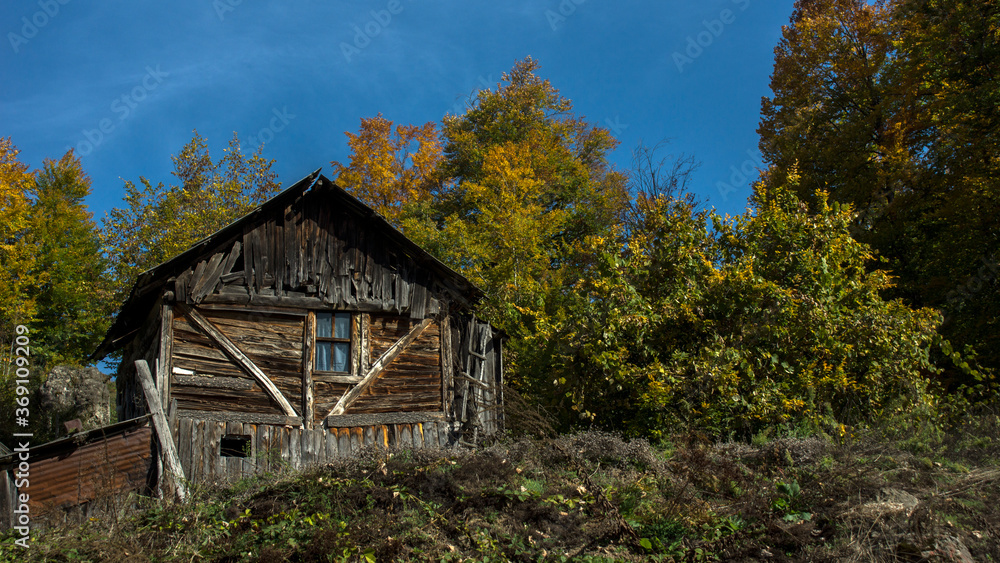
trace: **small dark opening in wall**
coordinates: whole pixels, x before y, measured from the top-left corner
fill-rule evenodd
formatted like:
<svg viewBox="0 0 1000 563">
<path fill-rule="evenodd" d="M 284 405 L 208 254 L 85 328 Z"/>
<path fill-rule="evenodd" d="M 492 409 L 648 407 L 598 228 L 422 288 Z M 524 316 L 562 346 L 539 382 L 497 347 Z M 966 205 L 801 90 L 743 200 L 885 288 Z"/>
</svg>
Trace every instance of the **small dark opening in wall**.
<svg viewBox="0 0 1000 563">
<path fill-rule="evenodd" d="M 220 456 L 225 457 L 248 458 L 251 453 L 251 437 L 246 435 L 224 435 L 221 440 L 220 445 Z"/>
</svg>

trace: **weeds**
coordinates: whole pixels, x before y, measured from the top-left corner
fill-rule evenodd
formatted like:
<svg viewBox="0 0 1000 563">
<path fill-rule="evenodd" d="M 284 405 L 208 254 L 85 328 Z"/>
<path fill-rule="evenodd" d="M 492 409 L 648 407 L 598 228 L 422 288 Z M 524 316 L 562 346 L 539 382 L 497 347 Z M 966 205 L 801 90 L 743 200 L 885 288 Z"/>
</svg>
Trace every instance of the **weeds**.
<svg viewBox="0 0 1000 563">
<path fill-rule="evenodd" d="M 145 501 L 130 509 L 115 509 L 114 518 L 36 533 L 30 551 L 12 551 L 12 536 L 0 536 L 0 562 L 15 561 L 253 561 L 352 562 L 427 561 L 630 561 L 853 560 L 892 561 L 929 551 L 944 536 L 963 542 L 976 560 L 998 560 L 1000 470 L 992 458 L 959 455 L 977 439 L 972 433 L 943 440 L 929 451 L 886 447 L 872 436 L 855 433 L 849 440 L 785 437 L 748 443 L 711 444 L 699 436 L 677 436 L 664 448 L 600 432 L 534 437 L 500 442 L 479 450 L 420 450 L 404 452 L 369 449 L 309 472 L 266 474 L 218 487 L 198 487 L 191 502 L 181 505 Z"/>
</svg>

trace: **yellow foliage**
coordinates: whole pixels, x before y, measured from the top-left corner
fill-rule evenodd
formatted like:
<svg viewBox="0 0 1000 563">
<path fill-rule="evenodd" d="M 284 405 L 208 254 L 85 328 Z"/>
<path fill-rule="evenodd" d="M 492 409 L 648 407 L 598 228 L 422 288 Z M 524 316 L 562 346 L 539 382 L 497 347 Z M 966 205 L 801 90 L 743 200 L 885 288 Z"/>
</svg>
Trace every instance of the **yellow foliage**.
<svg viewBox="0 0 1000 563">
<path fill-rule="evenodd" d="M 33 248 L 26 236 L 29 220 L 30 203 L 27 196 L 34 183 L 34 176 L 29 172 L 26 164 L 18 162 L 19 151 L 9 138 L 0 138 L 0 225 L 0 323 L 0 335 L 5 343 L 9 338 L 10 332 L 14 324 L 28 324 L 34 312 L 34 305 L 25 293 L 36 282 L 29 277 L 34 261 Z"/>
<path fill-rule="evenodd" d="M 439 179 L 438 168 L 442 158 L 442 148 L 435 123 L 427 123 L 422 126 L 400 125 L 393 128 L 393 123 L 379 114 L 375 117 L 362 119 L 358 134 L 347 132 L 348 144 L 351 150 L 350 162 L 347 166 L 335 160 L 331 163 L 337 171 L 337 183 L 366 203 L 382 215 L 398 226 L 402 207 L 404 203 L 424 201 L 429 198 Z"/>
</svg>

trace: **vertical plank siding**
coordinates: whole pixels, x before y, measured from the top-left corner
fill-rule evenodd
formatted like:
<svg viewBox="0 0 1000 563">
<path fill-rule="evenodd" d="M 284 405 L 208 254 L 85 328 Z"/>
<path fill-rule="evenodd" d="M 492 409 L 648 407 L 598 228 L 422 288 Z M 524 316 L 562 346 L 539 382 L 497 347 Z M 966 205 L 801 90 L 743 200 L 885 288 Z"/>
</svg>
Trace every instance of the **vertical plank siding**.
<svg viewBox="0 0 1000 563">
<path fill-rule="evenodd" d="M 336 458 L 354 455 L 363 447 L 398 448 L 429 448 L 446 447 L 455 443 L 454 439 L 441 441 L 444 436 L 457 436 L 458 430 L 452 430 L 449 422 L 431 421 L 411 424 L 377 425 L 343 428 L 318 428 L 284 427 L 271 425 L 197 420 L 181 416 L 177 423 L 182 466 L 190 481 L 202 483 L 223 483 L 262 473 L 291 469 L 299 470 L 326 463 Z M 250 451 L 246 458 L 220 455 L 220 441 L 227 436 L 249 437 Z"/>
<path fill-rule="evenodd" d="M 460 298 L 462 290 L 431 274 L 422 263 L 424 259 L 407 253 L 384 230 L 370 228 L 370 219 L 347 207 L 322 204 L 323 194 L 312 191 L 255 221 L 247 223 L 238 238 L 219 244 L 226 249 L 204 258 L 175 278 L 176 294 L 195 304 L 224 301 L 223 296 L 229 296 L 229 301 L 247 303 L 264 298 L 312 298 L 327 307 L 346 309 L 359 307 L 405 315 L 417 319 L 436 314 L 441 310 L 441 301 Z M 233 268 L 242 261 L 242 272 Z"/>
<path fill-rule="evenodd" d="M 116 372 L 116 408 L 119 421 L 135 419 L 146 414 L 146 409 L 142 390 L 136 375 L 135 360 L 146 360 L 148 364 L 154 366 L 158 364 L 158 356 L 160 352 L 161 324 L 161 302 L 157 301 L 156 306 L 152 307 L 145 323 L 141 326 L 136 335 L 123 350 L 122 360 Z"/>
<path fill-rule="evenodd" d="M 501 340 L 490 325 L 471 316 L 464 316 L 459 318 L 452 328 L 452 359 L 454 363 L 452 383 L 447 390 L 450 400 L 446 407 L 450 410 L 449 415 L 462 424 L 464 440 L 468 443 L 476 443 L 478 437 L 496 433 L 503 429 L 502 411 L 499 407 L 503 384 Z"/>
</svg>

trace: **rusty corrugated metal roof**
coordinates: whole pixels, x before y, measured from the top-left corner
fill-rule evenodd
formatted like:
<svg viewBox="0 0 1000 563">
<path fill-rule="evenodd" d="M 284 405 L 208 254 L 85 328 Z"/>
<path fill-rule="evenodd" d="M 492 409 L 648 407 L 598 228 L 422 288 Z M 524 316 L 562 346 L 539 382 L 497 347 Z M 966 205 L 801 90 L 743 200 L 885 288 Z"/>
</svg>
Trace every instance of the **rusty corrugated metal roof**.
<svg viewBox="0 0 1000 563">
<path fill-rule="evenodd" d="M 152 430 L 146 416 L 114 425 L 67 437 L 29 449 L 29 485 L 20 491 L 30 495 L 29 505 L 32 511 L 40 514 L 58 507 L 70 507 L 100 498 L 104 495 L 142 489 L 151 459 L 151 442 Z M 14 469 L 19 461 L 17 452 L 0 459 L 0 470 Z"/>
</svg>

